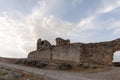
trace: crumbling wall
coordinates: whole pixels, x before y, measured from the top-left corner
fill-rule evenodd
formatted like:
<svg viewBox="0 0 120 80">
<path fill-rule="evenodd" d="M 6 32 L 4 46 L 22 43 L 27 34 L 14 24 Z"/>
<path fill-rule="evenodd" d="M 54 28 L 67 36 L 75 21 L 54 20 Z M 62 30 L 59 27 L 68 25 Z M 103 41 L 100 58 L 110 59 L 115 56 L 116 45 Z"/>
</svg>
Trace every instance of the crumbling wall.
<svg viewBox="0 0 120 80">
<path fill-rule="evenodd" d="M 56 38 L 56 44 L 57 46 L 68 45 L 70 44 L 70 40 L 69 39 L 65 40 L 61 38 Z"/>
<path fill-rule="evenodd" d="M 112 42 L 114 46 L 114 50 L 116 51 L 120 51 L 120 38 L 117 39 L 112 41 Z"/>
<path fill-rule="evenodd" d="M 57 46 L 52 49 L 52 56 L 53 54 L 52 59 L 54 60 L 58 60 L 71 61 L 80 62 L 80 56 L 82 53 L 81 54 L 82 49 L 81 44 L 71 44 L 71 45 Z"/>
<path fill-rule="evenodd" d="M 28 54 L 28 59 L 35 60 L 33 59 L 37 59 L 37 51 L 33 51 Z"/>
<path fill-rule="evenodd" d="M 56 40 L 56 44 L 57 45 L 53 46 L 48 42 L 49 41 L 43 40 L 44 44 L 42 43 L 41 39 L 38 40 L 37 45 L 37 50 L 29 53 L 28 58 L 29 59 L 34 59 L 38 60 L 43 59 L 54 60 L 71 61 L 81 63 L 98 64 L 106 65 L 110 65 L 112 64 L 113 56 L 114 52 L 120 50 L 120 39 L 117 39 L 112 41 L 96 43 L 86 43 L 88 44 L 80 43 L 70 43 L 70 41 L 69 40 L 65 40 L 60 38 L 57 38 Z M 47 47 L 46 45 L 47 43 Z"/>
<path fill-rule="evenodd" d="M 38 39 L 37 44 L 37 51 L 40 50 L 38 51 L 49 49 L 51 46 L 50 42 L 46 40 L 43 40 L 43 41 L 40 39 Z"/>
<path fill-rule="evenodd" d="M 82 55 L 81 56 L 82 59 L 81 60 L 82 63 L 88 63 L 97 64 L 101 64 L 105 65 L 105 64 L 109 65 L 113 64 L 111 63 L 113 58 L 113 54 L 115 50 L 112 48 L 114 48 L 114 44 L 113 46 L 112 42 L 103 42 L 101 43 L 89 43 L 84 45 L 84 50 Z"/>
<path fill-rule="evenodd" d="M 35 60 L 43 60 L 41 59 L 50 60 L 51 58 L 51 50 L 49 49 L 42 51 L 33 51 L 28 54 L 28 59 Z"/>
<path fill-rule="evenodd" d="M 49 41 L 45 40 L 38 39 L 37 44 L 37 50 L 35 51 L 30 52 L 28 55 L 28 59 L 37 60 L 45 59 L 50 60 L 51 52 L 50 48 L 51 50 L 51 45 Z"/>
</svg>

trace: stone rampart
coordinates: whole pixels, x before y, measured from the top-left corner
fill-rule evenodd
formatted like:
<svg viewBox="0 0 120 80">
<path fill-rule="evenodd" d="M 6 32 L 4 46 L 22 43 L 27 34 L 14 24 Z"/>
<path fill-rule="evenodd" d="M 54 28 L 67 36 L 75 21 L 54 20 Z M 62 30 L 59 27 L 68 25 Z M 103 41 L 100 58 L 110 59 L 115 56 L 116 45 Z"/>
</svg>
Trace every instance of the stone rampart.
<svg viewBox="0 0 120 80">
<path fill-rule="evenodd" d="M 41 60 L 42 59 L 53 60 L 70 61 L 81 63 L 97 64 L 106 65 L 110 65 L 112 64 L 113 56 L 114 52 L 120 50 L 120 39 L 118 39 L 111 41 L 106 42 L 92 43 L 86 43 L 88 44 L 82 43 L 70 43 L 70 41 L 69 40 L 65 40 L 60 38 L 57 38 L 56 41 L 56 45 L 52 46 L 49 42 L 45 40 L 41 41 L 41 39 L 38 40 L 37 45 L 37 50 L 29 53 L 28 58 L 29 59 Z"/>
<path fill-rule="evenodd" d="M 71 61 L 80 62 L 80 57 L 82 49 L 82 47 L 80 47 L 80 44 L 71 44 L 71 45 L 57 46 L 52 49 L 52 59 L 55 60 L 60 60 Z"/>
</svg>

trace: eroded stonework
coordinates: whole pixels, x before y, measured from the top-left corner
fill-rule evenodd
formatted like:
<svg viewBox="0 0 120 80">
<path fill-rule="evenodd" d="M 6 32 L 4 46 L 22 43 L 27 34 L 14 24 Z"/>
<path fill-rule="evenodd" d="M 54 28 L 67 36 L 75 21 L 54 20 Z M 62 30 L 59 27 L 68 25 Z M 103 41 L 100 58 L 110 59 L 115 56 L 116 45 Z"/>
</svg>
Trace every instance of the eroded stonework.
<svg viewBox="0 0 120 80">
<path fill-rule="evenodd" d="M 79 63 L 84 63 L 95 64 L 106 65 L 110 65 L 112 64 L 113 56 L 114 52 L 120 50 L 120 39 L 118 39 L 111 41 L 106 42 L 92 43 L 86 43 L 88 44 L 82 43 L 70 43 L 70 40 L 65 40 L 61 38 L 56 38 L 56 45 L 51 45 L 47 40 L 43 40 L 43 42 L 40 38 L 37 42 L 37 50 L 35 51 L 30 52 L 28 56 L 28 59 L 39 60 L 43 59 L 50 60 L 56 60 L 67 61 L 71 61 Z"/>
<path fill-rule="evenodd" d="M 56 44 L 57 46 L 68 45 L 70 44 L 70 40 L 69 39 L 65 40 L 61 38 L 56 38 Z"/>
<path fill-rule="evenodd" d="M 51 45 L 47 40 L 43 40 L 43 41 L 40 39 L 38 39 L 37 44 L 37 52 L 39 49 L 39 51 L 43 50 L 48 49 L 52 46 Z"/>
</svg>

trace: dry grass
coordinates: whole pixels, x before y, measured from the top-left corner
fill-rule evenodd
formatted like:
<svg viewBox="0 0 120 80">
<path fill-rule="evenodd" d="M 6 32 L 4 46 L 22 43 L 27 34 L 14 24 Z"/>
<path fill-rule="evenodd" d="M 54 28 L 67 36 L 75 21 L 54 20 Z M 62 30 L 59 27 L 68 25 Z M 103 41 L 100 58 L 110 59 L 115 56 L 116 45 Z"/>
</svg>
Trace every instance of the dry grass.
<svg viewBox="0 0 120 80">
<path fill-rule="evenodd" d="M 10 71 L 9 70 L 5 70 L 5 69 L 2 70 L 2 69 L 0 70 L 0 80 L 3 80 L 3 77 L 4 77 L 9 74 L 11 71 L 13 74 L 20 74 L 23 76 L 16 78 L 14 77 L 7 79 L 7 80 L 53 80 L 53 79 L 47 77 L 46 75 L 38 75 L 33 73 L 29 73 L 30 72 L 22 71 L 23 70 L 13 69 L 13 68 Z M 1 66 L 0 66 L 1 67 Z M 3 66 L 2 67 L 3 67 Z M 6 79 L 5 80 L 6 80 Z"/>
<path fill-rule="evenodd" d="M 23 76 L 22 77 L 17 79 L 18 80 L 28 80 L 26 79 L 31 80 L 46 80 L 44 78 L 46 77 L 44 76 L 38 75 L 31 73 L 26 72 L 18 70 L 15 72 L 22 74 Z M 15 78 L 15 80 L 16 80 L 16 79 Z"/>
<path fill-rule="evenodd" d="M 110 69 L 108 68 L 101 67 L 91 68 L 80 68 L 76 65 L 78 64 L 71 64 L 72 67 L 70 69 L 66 70 L 61 70 L 63 71 L 74 72 L 100 72 L 105 71 Z M 56 63 L 57 65 L 58 63 L 53 62 L 54 65 L 50 65 L 50 63 L 48 66 L 42 69 L 55 70 L 61 71 L 60 69 L 56 69 L 55 67 Z"/>
<path fill-rule="evenodd" d="M 68 71 L 75 72 L 99 72 L 104 71 L 103 68 L 98 67 L 93 69 L 94 68 L 79 68 L 75 65 L 71 65 L 74 66 Z"/>
</svg>

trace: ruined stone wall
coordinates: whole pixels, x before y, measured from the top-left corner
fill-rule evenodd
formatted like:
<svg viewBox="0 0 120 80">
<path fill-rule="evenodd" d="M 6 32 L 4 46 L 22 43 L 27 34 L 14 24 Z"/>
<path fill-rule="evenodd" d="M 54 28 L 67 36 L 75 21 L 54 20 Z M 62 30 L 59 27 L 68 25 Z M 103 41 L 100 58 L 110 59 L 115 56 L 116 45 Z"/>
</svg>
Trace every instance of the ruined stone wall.
<svg viewBox="0 0 120 80">
<path fill-rule="evenodd" d="M 37 51 L 33 51 L 28 54 L 28 59 L 35 60 L 33 59 L 37 59 L 36 55 L 37 57 Z"/>
<path fill-rule="evenodd" d="M 51 49 L 49 49 L 41 51 L 34 51 L 29 53 L 28 58 L 31 59 L 41 60 L 42 59 L 46 59 L 51 60 L 49 59 L 55 60 L 59 60 L 70 61 L 79 62 L 80 60 L 81 51 L 82 51 L 79 45 L 77 44 L 73 44 L 69 45 L 59 46 L 54 47 Z"/>
<path fill-rule="evenodd" d="M 82 48 L 80 45 L 82 44 L 71 44 L 71 45 L 57 46 L 52 49 L 52 56 L 53 54 L 52 59 L 55 60 L 60 60 L 71 61 L 80 62 L 80 56 L 82 53 L 81 54 Z"/>
<path fill-rule="evenodd" d="M 47 40 L 44 40 L 38 39 L 37 44 L 37 52 L 39 50 L 40 51 L 48 49 L 52 46 L 51 45 Z"/>
<path fill-rule="evenodd" d="M 28 54 L 28 59 L 37 60 L 45 59 L 50 60 L 51 56 L 51 44 L 46 40 L 44 40 L 38 39 L 37 43 L 37 47 L 36 51 L 33 51 Z"/>
<path fill-rule="evenodd" d="M 41 59 L 50 60 L 51 58 L 51 50 L 49 48 L 48 50 L 42 51 L 34 51 L 29 53 L 28 58 L 32 60 L 43 60 Z"/>
<path fill-rule="evenodd" d="M 70 40 L 69 39 L 65 40 L 61 38 L 56 38 L 56 46 L 69 45 L 70 44 Z"/>
<path fill-rule="evenodd" d="M 113 46 L 112 42 L 103 42 L 101 43 L 89 43 L 84 45 L 84 50 L 81 56 L 82 59 L 81 60 L 82 63 L 88 63 L 101 64 L 105 65 L 106 64 L 111 65 L 111 63 L 113 59 L 113 53 L 115 52 L 114 48 L 114 44 Z"/>
<path fill-rule="evenodd" d="M 114 52 L 118 50 L 120 50 L 120 39 L 118 39 L 111 41 L 106 42 L 94 43 L 86 43 L 88 44 L 80 43 L 70 43 L 70 41 L 61 39 L 62 38 L 57 38 L 56 44 L 57 45 L 53 46 L 47 41 L 45 41 L 45 45 L 46 43 L 50 46 L 45 47 L 43 43 L 43 45 L 39 45 L 39 48 L 35 51 L 29 53 L 28 58 L 29 59 L 42 60 L 40 59 L 54 60 L 71 61 L 81 63 L 98 64 L 106 65 L 110 65 L 112 64 L 113 56 Z M 40 42 L 41 44 L 41 41 Z"/>
</svg>

